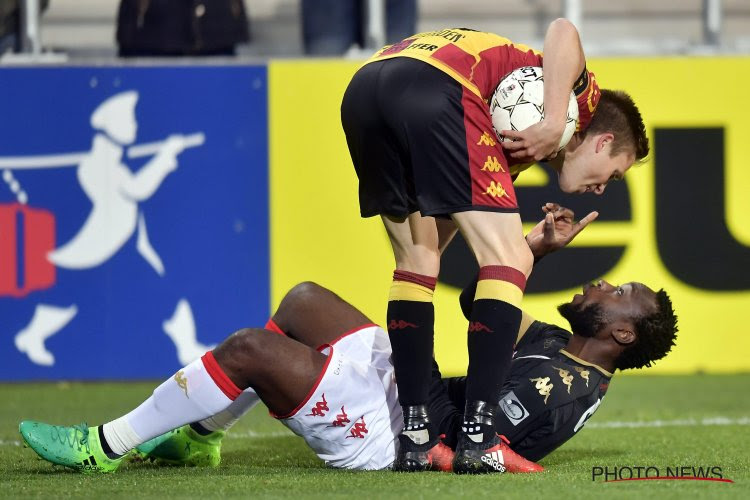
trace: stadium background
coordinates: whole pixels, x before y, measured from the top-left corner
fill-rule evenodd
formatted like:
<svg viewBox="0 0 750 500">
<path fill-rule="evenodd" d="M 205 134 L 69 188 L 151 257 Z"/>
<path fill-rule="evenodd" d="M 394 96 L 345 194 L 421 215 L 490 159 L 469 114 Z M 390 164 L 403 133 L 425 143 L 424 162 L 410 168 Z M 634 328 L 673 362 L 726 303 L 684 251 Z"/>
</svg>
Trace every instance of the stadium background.
<svg viewBox="0 0 750 500">
<path fill-rule="evenodd" d="M 358 62 L 327 60 L 279 60 L 261 64 L 221 66 L 0 68 L 0 75 L 14 100 L 6 109 L 0 159 L 30 196 L 28 206 L 53 213 L 58 247 L 79 230 L 91 207 L 77 183 L 75 169 L 13 170 L 13 157 L 86 149 L 94 132 L 88 125 L 89 115 L 100 102 L 127 89 L 141 94 L 136 110 L 140 141 L 158 140 L 177 132 L 204 131 L 206 143 L 179 155 L 180 166 L 140 208 L 148 223 L 148 232 L 168 271 L 161 278 L 136 254 L 135 235 L 108 261 L 89 269 L 57 269 L 54 281 L 33 288 L 34 266 L 51 267 L 24 250 L 11 181 L 0 185 L 0 210 L 4 215 L 0 312 L 6 361 L 0 370 L 3 380 L 159 378 L 186 362 L 162 328 L 181 296 L 191 303 L 198 343 L 209 346 L 241 326 L 262 325 L 285 291 L 298 282 L 311 279 L 332 288 L 381 324 L 392 265 L 387 239 L 378 219 L 359 219 L 355 182 L 338 116 L 341 95 Z M 674 352 L 654 368 L 651 373 L 738 372 L 750 368 L 742 311 L 750 302 L 750 228 L 742 219 L 750 210 L 750 172 L 743 166 L 750 109 L 742 84 L 750 75 L 750 59 L 743 57 L 658 57 L 650 58 L 592 58 L 589 63 L 604 87 L 628 89 L 639 104 L 652 140 L 653 154 L 603 197 L 560 197 L 554 178 L 538 166 L 519 179 L 519 197 L 532 200 L 523 213 L 527 228 L 540 218 L 540 201 L 560 201 L 575 208 L 580 216 L 595 208 L 602 216 L 559 255 L 550 256 L 523 305 L 533 316 L 546 321 L 559 321 L 553 306 L 570 298 L 584 281 L 602 276 L 612 282 L 641 281 L 670 291 L 680 318 L 680 338 Z M 457 305 L 457 282 L 474 272 L 466 251 L 454 251 L 436 296 L 436 356 L 447 373 L 460 373 L 466 365 L 465 326 Z M 78 314 L 46 343 L 56 360 L 46 366 L 30 361 L 13 343 L 40 304 L 76 305 Z M 81 365 L 78 350 L 88 342 L 96 343 L 98 356 Z M 676 134 L 677 140 L 654 141 L 656 131 Z"/>
</svg>

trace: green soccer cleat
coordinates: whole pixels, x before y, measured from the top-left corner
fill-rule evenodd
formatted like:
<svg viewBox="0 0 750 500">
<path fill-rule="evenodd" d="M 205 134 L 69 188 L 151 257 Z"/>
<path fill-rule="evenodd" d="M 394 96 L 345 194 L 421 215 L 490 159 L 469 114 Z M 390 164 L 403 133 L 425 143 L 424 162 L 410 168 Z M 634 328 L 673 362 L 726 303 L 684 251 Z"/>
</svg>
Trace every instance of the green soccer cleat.
<svg viewBox="0 0 750 500">
<path fill-rule="evenodd" d="M 122 461 L 122 457 L 114 459 L 108 457 L 101 448 L 97 427 L 87 427 L 86 423 L 70 427 L 49 425 L 41 422 L 29 421 L 23 421 L 19 426 L 19 431 L 26 444 L 31 448 L 42 458 L 54 464 L 71 468 L 86 473 L 110 473 L 116 471 Z"/>
<path fill-rule="evenodd" d="M 207 435 L 200 435 L 187 424 L 176 429 L 156 437 L 140 445 L 133 451 L 132 456 L 137 460 L 149 460 L 161 464 L 210 467 L 217 467 L 221 460 L 221 446 L 222 440 L 225 435 L 225 431 L 215 431 Z"/>
</svg>

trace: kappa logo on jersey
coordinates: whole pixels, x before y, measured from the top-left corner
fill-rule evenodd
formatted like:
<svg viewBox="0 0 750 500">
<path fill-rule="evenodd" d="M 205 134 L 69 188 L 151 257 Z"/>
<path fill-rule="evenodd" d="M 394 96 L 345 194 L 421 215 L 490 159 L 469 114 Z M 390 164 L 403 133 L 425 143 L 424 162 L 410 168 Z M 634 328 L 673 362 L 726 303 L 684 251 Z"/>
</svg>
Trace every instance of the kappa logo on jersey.
<svg viewBox="0 0 750 500">
<path fill-rule="evenodd" d="M 497 183 L 491 181 L 484 194 L 486 194 L 496 198 L 500 197 L 507 196 L 507 192 L 499 182 Z"/>
<path fill-rule="evenodd" d="M 470 332 L 485 332 L 492 333 L 493 331 L 488 327 L 480 322 L 476 321 L 477 322 L 470 322 L 468 330 Z"/>
<path fill-rule="evenodd" d="M 510 392 L 501 397 L 500 404 L 502 410 L 514 426 L 516 426 L 528 417 L 529 413 L 512 390 Z"/>
<path fill-rule="evenodd" d="M 554 384 L 550 383 L 550 377 L 538 377 L 536 378 L 529 379 L 530 381 L 535 383 L 535 387 L 539 392 L 540 395 L 544 396 L 544 403 L 547 404 L 547 401 L 552 389 L 554 386 Z"/>
<path fill-rule="evenodd" d="M 327 402 L 325 398 L 325 394 L 324 393 L 321 395 L 322 401 L 316 402 L 315 406 L 311 408 L 311 413 L 306 414 L 306 416 L 321 416 L 319 417 L 325 416 L 325 412 L 329 411 L 329 406 L 328 408 Z"/>
<path fill-rule="evenodd" d="M 479 140 L 479 141 L 475 144 L 479 146 L 482 145 L 493 147 L 496 145 L 496 142 L 488 132 L 483 132 Z"/>
<path fill-rule="evenodd" d="M 350 435 L 346 436 L 346 438 L 359 438 L 363 439 L 365 437 L 364 434 L 368 433 L 368 429 L 366 428 L 366 424 L 363 415 L 354 425 L 350 430 Z"/>
<path fill-rule="evenodd" d="M 402 330 L 408 328 L 418 328 L 418 325 L 402 320 L 391 320 L 388 324 L 388 330 Z"/>
<path fill-rule="evenodd" d="M 590 373 L 589 370 L 587 370 L 581 367 L 574 367 L 575 371 L 579 373 L 580 376 L 584 379 L 586 383 L 586 387 L 590 386 L 589 385 L 589 377 Z"/>
<path fill-rule="evenodd" d="M 337 414 L 335 419 L 329 427 L 344 427 L 348 423 L 350 423 L 350 420 L 344 409 L 343 404 L 341 408 L 341 413 Z"/>
<path fill-rule="evenodd" d="M 558 367 L 552 367 L 558 371 L 560 377 L 561 377 L 562 381 L 567 387 L 567 392 L 569 395 L 572 387 L 572 382 L 574 378 L 569 371 Z"/>
<path fill-rule="evenodd" d="M 178 386 L 179 387 L 184 391 L 185 395 L 185 396 L 189 398 L 187 384 L 187 380 L 184 376 L 184 372 L 185 371 L 181 370 L 174 375 L 174 379 Z"/>
<path fill-rule="evenodd" d="M 497 471 L 503 473 L 506 469 L 504 465 L 504 460 L 501 451 L 493 451 L 486 454 L 481 457 L 481 461 L 485 463 Z"/>
<path fill-rule="evenodd" d="M 506 172 L 501 163 L 498 161 L 497 157 L 488 155 L 486 160 L 481 170 L 484 171 L 497 172 L 499 171 Z"/>
</svg>

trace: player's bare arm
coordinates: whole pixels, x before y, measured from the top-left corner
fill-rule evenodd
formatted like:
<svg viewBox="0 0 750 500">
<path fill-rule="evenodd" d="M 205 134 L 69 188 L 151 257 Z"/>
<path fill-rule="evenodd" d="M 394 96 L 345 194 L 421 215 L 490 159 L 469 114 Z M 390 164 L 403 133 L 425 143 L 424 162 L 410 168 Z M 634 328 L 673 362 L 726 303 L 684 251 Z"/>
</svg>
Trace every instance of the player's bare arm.
<svg viewBox="0 0 750 500">
<path fill-rule="evenodd" d="M 503 147 L 508 150 L 514 159 L 526 161 L 539 161 L 546 158 L 554 158 L 557 153 L 565 124 L 567 105 L 570 93 L 576 80 L 585 69 L 585 59 L 578 32 L 574 25 L 565 19 L 558 19 L 550 24 L 545 38 L 543 68 L 545 77 L 544 94 L 545 117 L 541 122 L 521 131 L 503 130 L 502 134 L 513 139 L 514 142 L 503 143 Z"/>
</svg>

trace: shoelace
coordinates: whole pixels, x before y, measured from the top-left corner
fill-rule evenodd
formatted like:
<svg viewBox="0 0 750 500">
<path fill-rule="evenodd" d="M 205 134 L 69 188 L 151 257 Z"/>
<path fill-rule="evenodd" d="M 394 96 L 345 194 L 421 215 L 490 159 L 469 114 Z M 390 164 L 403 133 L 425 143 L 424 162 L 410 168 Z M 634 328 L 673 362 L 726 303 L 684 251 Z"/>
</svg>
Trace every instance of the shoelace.
<svg viewBox="0 0 750 500">
<path fill-rule="evenodd" d="M 61 444 L 66 445 L 72 448 L 76 447 L 80 451 L 85 445 L 86 453 L 90 453 L 89 438 L 89 429 L 86 422 L 69 427 L 61 426 L 51 426 L 51 438 Z"/>
</svg>

